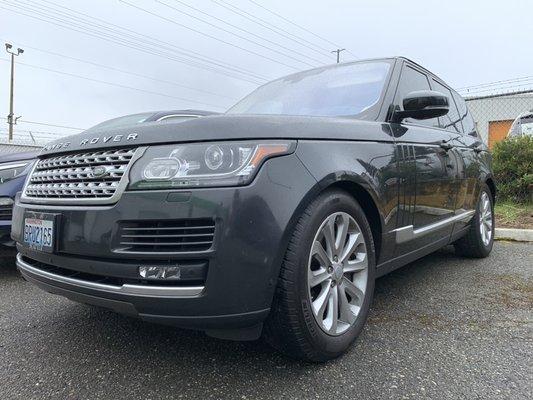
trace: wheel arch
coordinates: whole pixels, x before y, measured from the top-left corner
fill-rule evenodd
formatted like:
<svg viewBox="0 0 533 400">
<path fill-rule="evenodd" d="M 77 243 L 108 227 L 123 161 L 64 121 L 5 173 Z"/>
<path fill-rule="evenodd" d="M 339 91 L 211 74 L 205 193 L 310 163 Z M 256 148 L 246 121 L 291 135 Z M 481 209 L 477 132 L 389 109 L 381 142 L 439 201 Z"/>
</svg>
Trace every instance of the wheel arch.
<svg viewBox="0 0 533 400">
<path fill-rule="evenodd" d="M 305 196 L 296 211 L 292 221 L 291 226 L 295 224 L 301 214 L 312 201 L 326 191 L 334 189 L 339 189 L 347 193 L 358 202 L 367 217 L 372 233 L 376 255 L 376 263 L 380 259 L 384 221 L 378 205 L 377 194 L 373 192 L 369 183 L 365 181 L 362 176 L 342 173 L 338 173 L 326 177 L 315 185 Z"/>
<path fill-rule="evenodd" d="M 495 203 L 496 199 L 496 195 L 497 191 L 495 183 L 492 177 L 490 175 L 485 181 L 491 192 L 493 203 Z"/>
<path fill-rule="evenodd" d="M 380 253 L 381 251 L 383 223 L 380 212 L 375 200 L 368 190 L 361 183 L 346 179 L 334 182 L 323 189 L 323 191 L 337 188 L 346 192 L 358 202 L 367 218 L 369 223 L 373 238 L 376 255 L 376 261 L 379 260 Z"/>
</svg>

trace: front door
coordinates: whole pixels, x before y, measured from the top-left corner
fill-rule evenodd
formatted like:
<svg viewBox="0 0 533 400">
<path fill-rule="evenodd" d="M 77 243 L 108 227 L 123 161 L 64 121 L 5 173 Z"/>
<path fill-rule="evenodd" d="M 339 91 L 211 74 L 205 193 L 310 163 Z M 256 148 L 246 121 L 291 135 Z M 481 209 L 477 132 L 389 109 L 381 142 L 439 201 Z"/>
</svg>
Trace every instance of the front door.
<svg viewBox="0 0 533 400">
<path fill-rule="evenodd" d="M 398 202 L 398 214 L 396 244 L 396 256 L 412 252 L 434 243 L 448 240 L 454 225 L 445 223 L 454 217 L 457 189 L 457 180 L 460 156 L 451 144 L 458 135 L 440 128 L 438 118 L 426 120 L 406 119 L 399 124 L 391 124 L 396 139 L 401 183 L 401 190 Z M 406 64 L 403 68 L 395 98 L 394 107 L 402 109 L 401 99 L 412 91 L 431 89 L 427 75 L 416 67 Z"/>
</svg>

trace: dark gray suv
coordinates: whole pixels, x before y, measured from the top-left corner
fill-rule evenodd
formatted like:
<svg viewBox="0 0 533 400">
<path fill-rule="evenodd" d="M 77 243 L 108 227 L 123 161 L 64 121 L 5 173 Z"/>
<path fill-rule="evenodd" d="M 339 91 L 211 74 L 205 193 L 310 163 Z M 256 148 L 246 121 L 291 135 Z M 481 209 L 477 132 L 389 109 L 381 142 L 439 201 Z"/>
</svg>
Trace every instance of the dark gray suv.
<svg viewBox="0 0 533 400">
<path fill-rule="evenodd" d="M 491 158 L 477 131 L 463 99 L 436 76 L 405 58 L 385 58 L 329 66 L 291 75 L 263 85 L 224 114 L 168 124 L 145 123 L 96 132 L 85 132 L 45 147 L 15 205 L 12 237 L 18 242 L 18 267 L 26 279 L 49 291 L 77 301 L 101 306 L 145 320 L 201 330 L 216 337 L 251 341 L 263 334 L 273 346 L 294 357 L 320 362 L 341 355 L 361 332 L 369 310 L 376 278 L 453 242 L 458 252 L 470 257 L 486 257 L 493 245 L 495 188 L 491 171 Z"/>
</svg>

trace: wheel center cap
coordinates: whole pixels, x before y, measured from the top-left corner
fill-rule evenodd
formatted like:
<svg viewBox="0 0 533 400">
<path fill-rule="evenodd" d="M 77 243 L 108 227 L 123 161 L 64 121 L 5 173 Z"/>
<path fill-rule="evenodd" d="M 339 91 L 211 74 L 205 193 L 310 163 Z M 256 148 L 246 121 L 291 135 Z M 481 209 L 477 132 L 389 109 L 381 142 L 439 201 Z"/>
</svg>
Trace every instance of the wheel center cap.
<svg viewBox="0 0 533 400">
<path fill-rule="evenodd" d="M 332 275 L 337 282 L 341 280 L 343 276 L 343 268 L 342 264 L 334 264 L 333 267 L 333 271 Z"/>
</svg>

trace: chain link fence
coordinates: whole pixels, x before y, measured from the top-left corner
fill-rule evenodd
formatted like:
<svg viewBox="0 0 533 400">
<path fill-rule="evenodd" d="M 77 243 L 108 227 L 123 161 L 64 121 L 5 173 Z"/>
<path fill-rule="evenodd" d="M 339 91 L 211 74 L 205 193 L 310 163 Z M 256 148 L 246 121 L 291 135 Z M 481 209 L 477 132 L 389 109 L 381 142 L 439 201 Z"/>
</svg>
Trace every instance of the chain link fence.
<svg viewBox="0 0 533 400">
<path fill-rule="evenodd" d="M 533 204 L 533 89 L 519 92 L 468 97 L 467 93 L 463 94 L 476 124 L 478 131 L 493 153 L 495 177 L 500 200 L 518 204 Z"/>
</svg>

